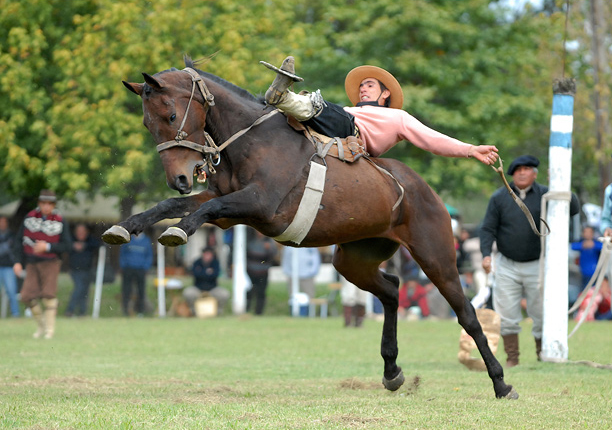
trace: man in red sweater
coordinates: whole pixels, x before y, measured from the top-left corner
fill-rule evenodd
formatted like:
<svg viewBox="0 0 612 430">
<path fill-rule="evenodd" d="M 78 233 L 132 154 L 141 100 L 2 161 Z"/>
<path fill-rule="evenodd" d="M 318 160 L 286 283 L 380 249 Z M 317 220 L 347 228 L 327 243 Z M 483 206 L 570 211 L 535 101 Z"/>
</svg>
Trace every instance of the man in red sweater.
<svg viewBox="0 0 612 430">
<path fill-rule="evenodd" d="M 60 254 L 70 250 L 72 241 L 67 223 L 55 209 L 57 199 L 55 193 L 49 190 L 42 190 L 38 200 L 38 207 L 27 214 L 21 227 L 15 239 L 15 246 L 14 252 L 16 262 L 13 267 L 16 276 L 21 277 L 25 266 L 26 273 L 21 292 L 21 301 L 31 310 L 32 314 L 38 325 L 38 329 L 34 334 L 35 339 L 43 336 L 47 339 L 51 339 L 54 334 L 58 302 L 57 297 L 57 281 L 61 266 Z"/>
</svg>

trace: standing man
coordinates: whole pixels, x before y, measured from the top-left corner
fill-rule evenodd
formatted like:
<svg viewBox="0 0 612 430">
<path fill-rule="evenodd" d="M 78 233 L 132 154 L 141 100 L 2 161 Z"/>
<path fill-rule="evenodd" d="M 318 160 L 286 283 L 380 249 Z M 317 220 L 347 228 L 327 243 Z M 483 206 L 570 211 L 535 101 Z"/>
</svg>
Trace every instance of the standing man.
<svg viewBox="0 0 612 430">
<path fill-rule="evenodd" d="M 612 237 L 612 182 L 605 189 L 602 209 L 600 223 L 600 230 L 604 237 Z M 609 263 L 607 270 L 607 275 L 608 279 L 612 284 L 612 262 Z"/>
<path fill-rule="evenodd" d="M 74 288 L 67 308 L 65 314 L 67 316 L 86 316 L 90 285 L 92 280 L 92 271 L 98 248 L 100 245 L 98 241 L 91 236 L 87 225 L 81 223 L 76 225 L 74 232 L 74 240 L 69 255 L 69 261 L 70 273 L 74 284 Z"/>
<path fill-rule="evenodd" d="M 34 338 L 39 338 L 44 335 L 45 339 L 51 339 L 54 335 L 56 315 L 58 306 L 57 293 L 57 281 L 61 266 L 60 254 L 70 251 L 71 239 L 68 226 L 64 219 L 55 209 L 57 199 L 55 193 L 49 190 L 41 190 L 38 202 L 38 207 L 27 214 L 21 227 L 16 237 L 14 250 L 16 263 L 12 266 L 17 277 L 21 276 L 25 265 L 26 274 L 21 293 L 21 301 L 31 310 L 32 314 L 38 325 L 38 330 L 33 334 Z"/>
<path fill-rule="evenodd" d="M 14 262 L 15 264 L 13 253 L 13 235 L 9 229 L 8 217 L 0 216 L 0 287 L 4 286 L 6 292 L 10 303 L 11 313 L 13 317 L 20 317 L 20 312 L 17 297 L 17 280 L 13 268 Z"/>
<path fill-rule="evenodd" d="M 252 288 L 248 291 L 246 296 L 247 300 L 246 307 L 247 312 L 250 310 L 252 303 L 255 303 L 254 315 L 262 315 L 266 304 L 266 292 L 268 285 L 268 279 L 269 269 L 273 266 L 277 251 L 276 242 L 270 238 L 265 236 L 256 230 L 252 230 L 252 234 L 251 238 L 246 245 L 246 257 L 247 265 L 246 270 L 252 284 Z"/>
<path fill-rule="evenodd" d="M 543 313 L 543 299 L 539 281 L 540 256 L 541 248 L 540 237 L 534 234 L 525 215 L 503 186 L 491 196 L 480 232 L 480 247 L 483 258 L 482 266 L 486 273 L 490 273 L 492 265 L 491 256 L 493 241 L 497 242 L 498 252 L 495 263 L 495 283 L 493 291 L 493 308 L 501 316 L 501 332 L 507 357 L 506 366 L 513 367 L 519 364 L 519 334 L 521 330 L 522 311 L 521 300 L 525 297 L 527 314 L 533 320 L 532 333 L 535 339 L 536 353 L 539 359 L 541 348 Z M 535 220 L 540 219 L 542 196 L 549 191 L 547 187 L 536 182 L 539 160 L 531 155 L 523 155 L 513 160 L 506 173 L 514 178 L 510 185 L 516 195 L 520 197 L 529 210 Z M 578 214 L 580 208 L 577 197 L 573 194 L 570 205 L 570 215 Z"/>
<path fill-rule="evenodd" d="M 153 260 L 153 250 L 151 242 L 147 234 L 141 233 L 137 235 L 132 235 L 131 242 L 121 245 L 120 251 L 120 265 L 122 272 L 122 309 L 124 316 L 130 316 L 129 305 L 132 296 L 133 284 L 136 284 L 137 296 L 134 311 L 139 316 L 143 316 L 145 312 L 146 278 L 147 271 L 151 268 Z"/>
</svg>

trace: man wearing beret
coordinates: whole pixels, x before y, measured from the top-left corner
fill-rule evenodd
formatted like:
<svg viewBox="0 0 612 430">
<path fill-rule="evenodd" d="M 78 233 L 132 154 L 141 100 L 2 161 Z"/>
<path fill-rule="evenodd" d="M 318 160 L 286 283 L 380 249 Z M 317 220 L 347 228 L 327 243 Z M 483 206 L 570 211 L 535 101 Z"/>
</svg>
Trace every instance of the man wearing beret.
<svg viewBox="0 0 612 430">
<path fill-rule="evenodd" d="M 519 340 L 518 335 L 521 330 L 520 323 L 522 319 L 521 299 L 525 297 L 527 314 L 533 320 L 532 333 L 535 339 L 538 360 L 541 350 L 543 307 L 542 291 L 539 286 L 539 261 L 541 248 L 540 237 L 533 232 L 525 215 L 505 187 L 501 187 L 491 196 L 480 232 L 480 246 L 483 257 L 482 265 L 486 273 L 490 273 L 492 266 L 491 255 L 493 243 L 497 243 L 498 253 L 495 263 L 495 282 L 493 292 L 493 308 L 501 316 L 501 333 L 507 358 L 506 367 L 513 367 L 519 364 Z M 514 179 L 509 185 L 527 207 L 535 220 L 539 220 L 541 216 L 541 204 L 542 196 L 549 191 L 547 187 L 536 182 L 539 160 L 531 155 L 521 155 L 510 164 L 507 173 Z M 579 213 L 580 206 L 576 195 L 572 194 L 570 205 L 570 216 Z"/>
<path fill-rule="evenodd" d="M 28 213 L 16 237 L 14 251 L 17 260 L 12 269 L 19 278 L 22 274 L 25 266 L 25 278 L 21 292 L 21 301 L 31 310 L 32 314 L 38 325 L 38 329 L 34 334 L 35 339 L 43 336 L 47 339 L 53 338 L 58 303 L 57 296 L 57 281 L 61 266 L 60 254 L 70 250 L 72 241 L 67 223 L 55 209 L 57 199 L 55 193 L 49 190 L 41 190 L 38 200 L 38 207 Z"/>
</svg>

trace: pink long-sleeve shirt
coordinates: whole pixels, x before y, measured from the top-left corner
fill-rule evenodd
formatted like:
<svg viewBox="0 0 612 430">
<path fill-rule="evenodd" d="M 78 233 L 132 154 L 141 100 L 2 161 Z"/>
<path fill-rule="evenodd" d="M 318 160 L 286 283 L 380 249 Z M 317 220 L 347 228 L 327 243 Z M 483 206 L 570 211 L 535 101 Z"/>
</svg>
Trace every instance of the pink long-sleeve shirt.
<svg viewBox="0 0 612 430">
<path fill-rule="evenodd" d="M 467 157 L 471 145 L 445 135 L 426 126 L 404 110 L 366 105 L 358 107 L 345 107 L 344 109 L 355 117 L 355 122 L 359 129 L 360 137 L 363 141 L 369 154 L 375 157 L 382 155 L 401 140 L 406 140 L 418 147 L 435 154 L 450 157 Z"/>
</svg>

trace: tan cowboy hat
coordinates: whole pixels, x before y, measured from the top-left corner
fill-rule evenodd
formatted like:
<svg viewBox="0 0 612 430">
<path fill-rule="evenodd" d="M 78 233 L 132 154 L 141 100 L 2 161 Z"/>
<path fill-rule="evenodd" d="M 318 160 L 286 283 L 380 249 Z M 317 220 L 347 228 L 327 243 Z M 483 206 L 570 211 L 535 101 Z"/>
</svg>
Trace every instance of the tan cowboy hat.
<svg viewBox="0 0 612 430">
<path fill-rule="evenodd" d="M 370 65 L 364 65 L 352 69 L 347 75 L 345 81 L 345 90 L 351 102 L 354 106 L 360 101 L 359 96 L 359 87 L 362 81 L 367 78 L 374 78 L 382 82 L 391 93 L 390 107 L 400 109 L 403 107 L 403 92 L 401 86 L 394 76 L 385 70 L 379 67 Z"/>
</svg>

